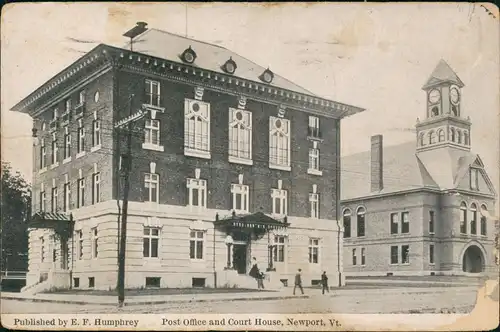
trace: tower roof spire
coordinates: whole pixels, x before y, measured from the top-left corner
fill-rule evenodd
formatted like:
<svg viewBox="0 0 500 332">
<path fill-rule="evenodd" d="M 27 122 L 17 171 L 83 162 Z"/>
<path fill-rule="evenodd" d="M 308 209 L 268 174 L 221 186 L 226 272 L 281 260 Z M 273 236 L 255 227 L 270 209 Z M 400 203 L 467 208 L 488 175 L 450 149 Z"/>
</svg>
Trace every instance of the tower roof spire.
<svg viewBox="0 0 500 332">
<path fill-rule="evenodd" d="M 450 66 L 449 66 L 445 60 L 441 59 L 425 84 L 421 89 L 427 89 L 433 86 L 443 83 L 450 83 L 458 85 L 459 87 L 463 87 L 464 85 L 460 79 Z"/>
</svg>

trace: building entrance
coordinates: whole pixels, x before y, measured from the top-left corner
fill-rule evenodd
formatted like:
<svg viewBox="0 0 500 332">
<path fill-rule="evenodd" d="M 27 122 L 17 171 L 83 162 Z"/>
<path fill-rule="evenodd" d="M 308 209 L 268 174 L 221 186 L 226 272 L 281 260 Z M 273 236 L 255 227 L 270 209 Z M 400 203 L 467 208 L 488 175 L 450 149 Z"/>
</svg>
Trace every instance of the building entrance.
<svg viewBox="0 0 500 332">
<path fill-rule="evenodd" d="M 480 249 L 477 246 L 473 245 L 466 249 L 463 258 L 463 272 L 472 273 L 478 273 L 483 272 L 484 268 L 484 260 L 483 255 Z"/>
<path fill-rule="evenodd" d="M 233 265 L 234 269 L 236 269 L 239 274 L 246 274 L 247 266 L 247 245 L 243 244 L 234 244 L 233 253 Z"/>
</svg>

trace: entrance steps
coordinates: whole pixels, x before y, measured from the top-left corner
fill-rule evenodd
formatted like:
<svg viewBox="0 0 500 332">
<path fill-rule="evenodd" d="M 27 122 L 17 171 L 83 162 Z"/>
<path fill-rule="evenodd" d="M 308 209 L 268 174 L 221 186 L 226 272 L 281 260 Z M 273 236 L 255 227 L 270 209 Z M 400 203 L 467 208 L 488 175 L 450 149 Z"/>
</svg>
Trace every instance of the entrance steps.
<svg viewBox="0 0 500 332">
<path fill-rule="evenodd" d="M 228 287 L 241 288 L 254 289 L 258 288 L 257 280 L 254 278 L 246 274 L 240 274 L 235 270 L 223 270 L 218 275 L 218 284 L 222 286 Z M 270 290 L 281 290 L 284 286 L 280 279 L 280 275 L 273 271 L 274 272 L 266 272 L 263 280 L 264 288 Z"/>
</svg>

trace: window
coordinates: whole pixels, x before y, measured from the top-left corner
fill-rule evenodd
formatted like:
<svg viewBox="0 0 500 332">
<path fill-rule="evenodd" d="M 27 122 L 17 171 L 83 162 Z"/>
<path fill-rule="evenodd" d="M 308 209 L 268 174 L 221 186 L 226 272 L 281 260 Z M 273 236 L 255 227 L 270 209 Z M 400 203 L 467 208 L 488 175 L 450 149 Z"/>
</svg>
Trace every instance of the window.
<svg viewBox="0 0 500 332">
<path fill-rule="evenodd" d="M 187 179 L 188 199 L 188 205 L 193 207 L 197 206 L 201 208 L 206 208 L 207 188 L 206 180 L 198 179 Z"/>
<path fill-rule="evenodd" d="M 81 152 L 85 151 L 85 129 L 83 125 L 83 120 L 81 119 L 78 120 L 77 137 L 77 153 L 81 153 Z"/>
<path fill-rule="evenodd" d="M 100 174 L 99 172 L 92 174 L 92 204 L 96 204 L 96 203 L 100 202 Z"/>
<path fill-rule="evenodd" d="M 434 234 L 434 222 L 435 216 L 434 211 L 429 211 L 429 232 L 430 234 Z"/>
<path fill-rule="evenodd" d="M 153 202 L 158 203 L 159 201 L 159 176 L 158 174 L 146 173 L 145 176 L 145 181 L 146 195 L 145 200 L 149 202 Z"/>
<path fill-rule="evenodd" d="M 56 107 L 53 111 L 53 121 L 57 120 L 58 116 L 58 110 Z"/>
<path fill-rule="evenodd" d="M 344 234 L 344 238 L 350 238 L 351 236 L 351 210 L 347 209 L 345 209 L 343 215 Z"/>
<path fill-rule="evenodd" d="M 465 202 L 462 202 L 460 208 L 460 233 L 462 234 L 466 234 L 467 232 L 467 206 Z"/>
<path fill-rule="evenodd" d="M 425 134 L 423 133 L 421 133 L 419 137 L 420 146 L 425 146 Z"/>
<path fill-rule="evenodd" d="M 287 190 L 279 189 L 274 189 L 273 187 L 271 195 L 272 201 L 272 212 L 273 214 L 282 215 L 286 215 L 287 213 Z"/>
<path fill-rule="evenodd" d="M 429 144 L 434 144 L 436 139 L 436 135 L 434 131 L 431 131 L 429 134 Z"/>
<path fill-rule="evenodd" d="M 462 131 L 458 130 L 456 132 L 457 143 L 460 144 L 461 144 L 461 136 L 462 138 L 461 132 Z"/>
<path fill-rule="evenodd" d="M 429 246 L 429 262 L 430 264 L 434 264 L 434 245 L 432 244 L 430 245 Z"/>
<path fill-rule="evenodd" d="M 145 81 L 145 103 L 149 105 L 158 106 L 160 106 L 160 82 L 155 81 L 147 79 Z"/>
<path fill-rule="evenodd" d="M 404 245 L 402 246 L 401 246 L 402 264 L 409 264 L 409 245 Z"/>
<path fill-rule="evenodd" d="M 85 91 L 80 91 L 79 96 L 79 105 L 81 105 L 85 103 Z"/>
<path fill-rule="evenodd" d="M 471 212 L 470 229 L 470 233 L 475 235 L 476 233 L 477 235 L 477 208 L 476 204 L 472 203 L 470 208 Z"/>
<path fill-rule="evenodd" d="M 156 227 L 144 227 L 143 234 L 143 257 L 152 258 L 158 258 L 159 249 L 160 229 Z"/>
<path fill-rule="evenodd" d="M 469 145 L 469 135 L 467 131 L 464 131 L 463 136 L 464 134 L 464 143 L 465 145 Z"/>
<path fill-rule="evenodd" d="M 148 288 L 160 288 L 161 286 L 161 277 L 146 277 L 145 280 L 145 286 Z"/>
<path fill-rule="evenodd" d="M 95 286 L 95 277 L 88 277 L 88 282 L 89 288 L 94 288 Z"/>
<path fill-rule="evenodd" d="M 409 212 L 402 212 L 401 214 L 402 228 L 401 233 L 409 233 Z"/>
<path fill-rule="evenodd" d="M 316 138 L 320 138 L 321 136 L 319 122 L 319 118 L 314 116 L 309 116 L 308 136 L 311 137 Z"/>
<path fill-rule="evenodd" d="M 284 262 L 285 260 L 285 237 L 283 236 L 275 236 L 274 243 L 275 244 L 273 257 L 275 262 Z"/>
<path fill-rule="evenodd" d="M 83 207 L 85 204 L 85 178 L 82 177 L 77 180 L 77 208 Z"/>
<path fill-rule="evenodd" d="M 470 171 L 470 188 L 473 190 L 479 190 L 479 185 L 478 181 L 479 175 L 479 169 L 475 168 L 471 168 Z"/>
<path fill-rule="evenodd" d="M 398 250 L 398 246 L 392 246 L 390 248 L 392 249 L 390 250 L 391 256 L 391 264 L 398 264 L 399 262 Z"/>
<path fill-rule="evenodd" d="M 40 207 L 39 207 L 41 212 L 45 212 L 46 210 L 46 193 L 44 189 L 43 188 L 40 192 Z"/>
<path fill-rule="evenodd" d="M 444 130 L 440 129 L 439 131 L 438 129 L 438 141 L 441 142 L 445 140 L 445 135 Z"/>
<path fill-rule="evenodd" d="M 365 257 L 365 248 L 361 248 L 361 265 L 364 266 L 366 262 Z"/>
<path fill-rule="evenodd" d="M 51 212 L 53 212 L 53 213 L 58 211 L 58 189 L 57 187 L 53 187 L 52 189 L 51 196 Z"/>
<path fill-rule="evenodd" d="M 186 99 L 185 106 L 185 124 L 184 135 L 185 153 L 195 152 L 196 151 L 206 153 L 210 151 L 210 111 L 209 104 L 193 100 Z"/>
<path fill-rule="evenodd" d="M 398 217 L 398 213 L 391 213 L 390 216 L 390 222 L 391 220 L 390 229 L 390 233 L 392 234 L 396 234 L 398 233 L 399 223 Z"/>
<path fill-rule="evenodd" d="M 45 141 L 46 140 L 42 139 L 40 141 L 40 169 L 42 169 L 46 167 L 46 150 Z"/>
<path fill-rule="evenodd" d="M 310 205 L 311 213 L 311 218 L 316 219 L 320 218 L 319 217 L 319 194 L 317 193 L 310 193 L 309 196 Z"/>
<path fill-rule="evenodd" d="M 64 198 L 63 211 L 66 212 L 70 209 L 71 193 L 70 186 L 70 182 L 66 182 L 65 184 L 64 182 L 63 192 L 64 190 Z"/>
<path fill-rule="evenodd" d="M 455 132 L 454 128 L 450 128 L 450 135 L 449 133 L 450 137 L 450 139 L 453 143 L 455 140 Z"/>
<path fill-rule="evenodd" d="M 359 207 L 357 211 L 357 236 L 360 237 L 366 236 L 365 235 L 365 210 L 363 207 Z"/>
<path fill-rule="evenodd" d="M 191 231 L 190 234 L 190 258 L 193 259 L 203 259 L 204 239 L 204 232 L 202 231 Z"/>
<path fill-rule="evenodd" d="M 231 184 L 232 202 L 232 209 L 236 211 L 237 212 L 249 212 L 249 187 L 246 185 L 235 184 Z"/>
<path fill-rule="evenodd" d="M 357 265 L 357 262 L 356 249 L 352 249 L 352 265 Z"/>
<path fill-rule="evenodd" d="M 145 143 L 147 144 L 156 145 L 160 145 L 160 121 L 158 120 L 151 119 L 146 119 L 145 124 Z"/>
<path fill-rule="evenodd" d="M 311 238 L 309 240 L 309 263 L 318 264 L 319 262 L 319 239 Z"/>
<path fill-rule="evenodd" d="M 270 116 L 270 139 L 269 162 L 271 166 L 277 166 L 290 167 L 290 124 L 289 120 Z"/>
<path fill-rule="evenodd" d="M 101 126 L 100 119 L 96 118 L 95 118 L 92 123 L 92 145 L 93 147 L 100 146 L 101 142 Z"/>
<path fill-rule="evenodd" d="M 45 257 L 45 244 L 44 237 L 40 237 L 41 248 L 40 255 L 40 260 L 43 264 Z"/>
<path fill-rule="evenodd" d="M 71 99 L 67 99 L 65 102 L 65 112 L 69 112 L 71 109 L 72 104 Z"/>
<path fill-rule="evenodd" d="M 65 126 L 64 131 L 64 159 L 70 158 L 71 156 L 71 134 L 68 126 Z"/>
<path fill-rule="evenodd" d="M 229 156 L 248 160 L 252 159 L 252 112 L 230 108 L 229 111 Z"/>
<path fill-rule="evenodd" d="M 52 133 L 52 164 L 56 164 L 58 160 L 58 148 L 57 139 L 57 135 L 56 133 Z"/>
<path fill-rule="evenodd" d="M 484 236 L 487 234 L 487 219 L 486 217 L 482 215 L 480 219 L 480 234 Z M 483 204 L 481 207 L 482 211 L 487 211 L 487 209 L 486 205 Z"/>
<path fill-rule="evenodd" d="M 99 228 L 95 227 L 91 229 L 92 251 L 92 258 L 97 258 L 98 256 L 98 229 Z"/>
<path fill-rule="evenodd" d="M 319 165 L 320 151 L 317 147 L 317 142 L 313 142 L 316 143 L 313 147 L 309 149 L 309 169 L 319 171 Z"/>
<path fill-rule="evenodd" d="M 82 260 L 83 258 L 83 231 L 80 230 L 78 231 L 77 232 L 78 245 L 77 250 L 78 260 Z"/>
</svg>

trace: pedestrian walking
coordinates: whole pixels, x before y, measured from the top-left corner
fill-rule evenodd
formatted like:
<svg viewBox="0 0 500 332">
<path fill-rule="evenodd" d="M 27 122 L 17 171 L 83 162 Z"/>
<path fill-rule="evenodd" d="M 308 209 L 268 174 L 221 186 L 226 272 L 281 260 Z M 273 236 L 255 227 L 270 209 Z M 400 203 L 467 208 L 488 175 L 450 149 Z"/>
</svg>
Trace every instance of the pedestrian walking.
<svg viewBox="0 0 500 332">
<path fill-rule="evenodd" d="M 326 293 L 325 292 L 326 289 L 329 294 L 328 278 L 326 274 L 326 272 L 325 270 L 321 276 L 322 286 L 322 294 Z"/>
<path fill-rule="evenodd" d="M 259 270 L 256 258 L 254 256 L 253 259 L 253 264 L 251 269 L 249 273 L 250 276 L 256 279 L 257 283 L 258 289 L 264 289 L 263 280 L 264 276 L 262 272 Z"/>
<path fill-rule="evenodd" d="M 293 295 L 295 295 L 295 291 L 298 286 L 301 291 L 302 295 L 304 294 L 303 288 L 302 287 L 301 270 L 302 269 L 298 269 L 298 271 L 296 275 L 295 276 L 295 283 L 293 291 Z"/>
</svg>

